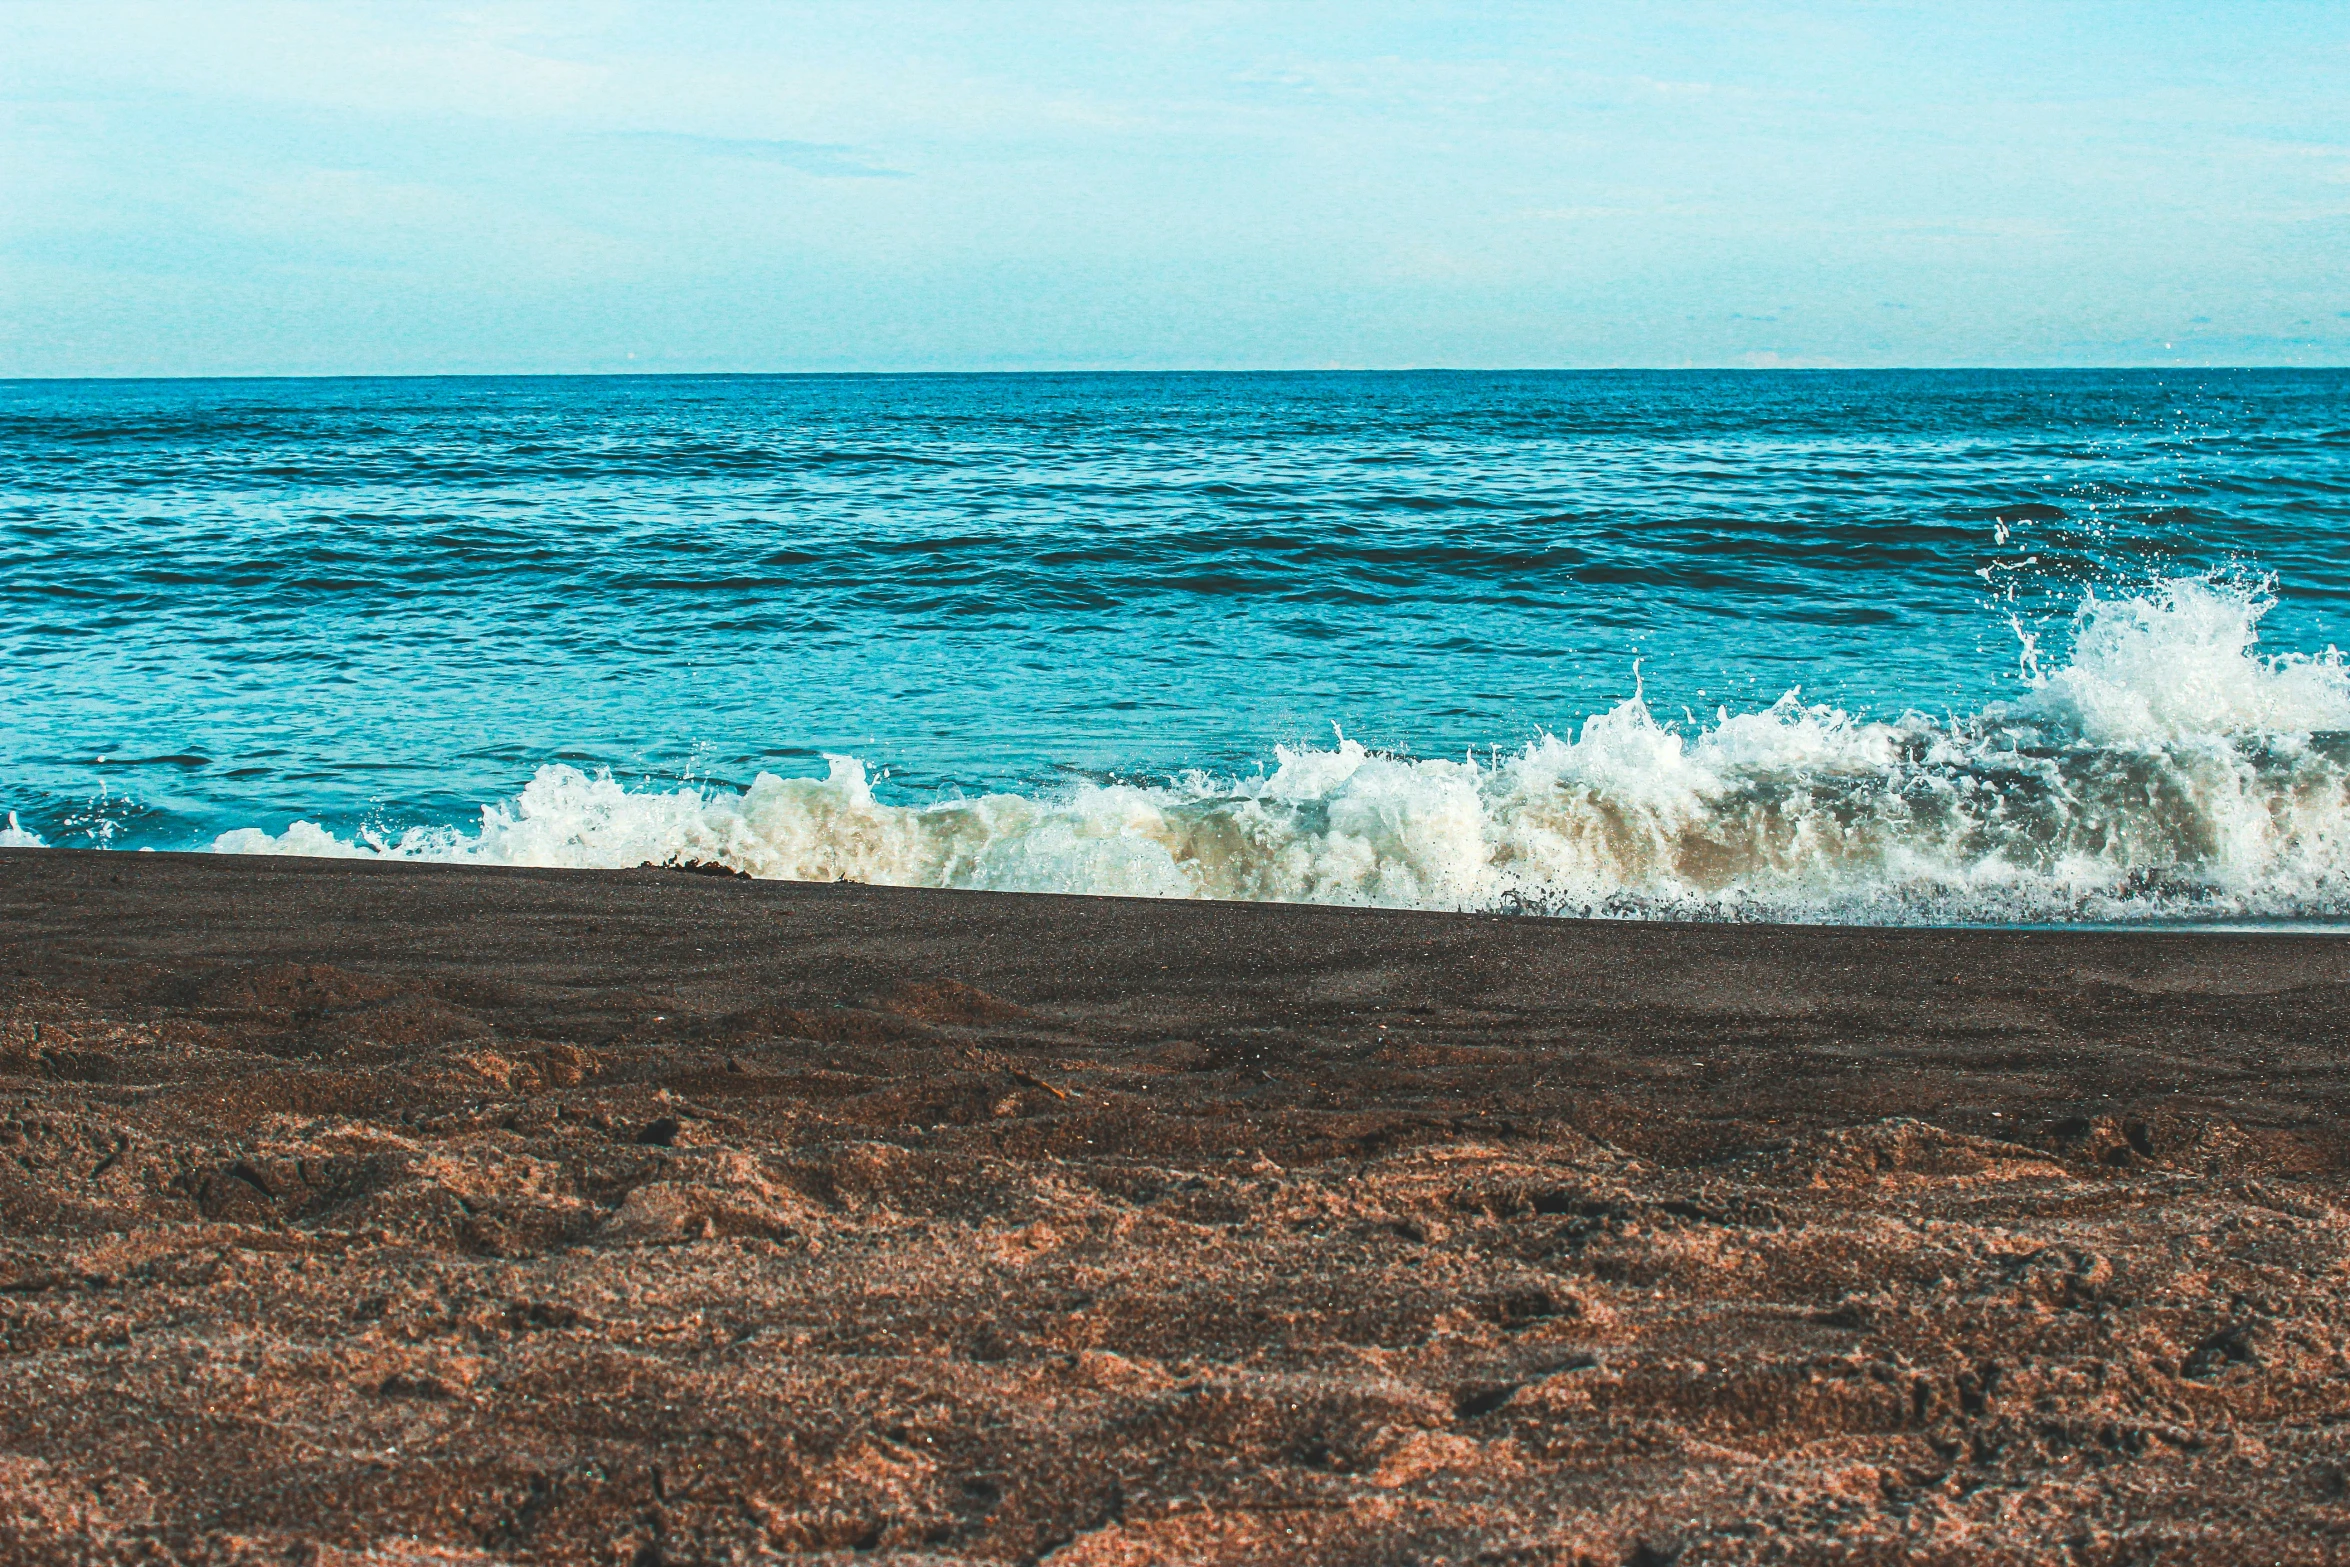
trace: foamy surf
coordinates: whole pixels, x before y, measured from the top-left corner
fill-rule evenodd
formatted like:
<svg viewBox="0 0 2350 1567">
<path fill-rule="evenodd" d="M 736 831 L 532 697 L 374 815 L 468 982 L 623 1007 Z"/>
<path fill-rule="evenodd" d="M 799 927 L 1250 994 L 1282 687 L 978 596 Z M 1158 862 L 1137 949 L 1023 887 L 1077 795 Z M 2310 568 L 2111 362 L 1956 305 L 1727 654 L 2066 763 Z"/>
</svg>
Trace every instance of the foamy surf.
<svg viewBox="0 0 2350 1567">
<path fill-rule="evenodd" d="M 603 868 L 704 860 L 768 878 L 915 886 L 1647 917 L 1942 923 L 2325 917 L 2350 912 L 2350 673 L 2339 654 L 2262 656 L 2256 631 L 2272 600 L 2257 588 L 2187 578 L 2134 598 L 2087 598 L 2074 622 L 2070 662 L 2051 673 L 2030 669 L 2021 695 L 1969 716 L 1871 722 L 1792 692 L 1767 709 L 1661 722 L 1638 695 L 1586 720 L 1572 737 L 1544 733 L 1510 754 L 1415 760 L 1354 744 L 1277 749 L 1269 772 L 1240 778 L 1195 772 L 1154 785 L 1083 783 L 1054 791 L 897 806 L 877 799 L 863 761 L 835 756 L 825 778 L 758 776 L 746 790 L 629 788 L 608 775 L 545 765 L 515 799 L 485 807 L 476 828 L 422 827 L 343 839 L 310 822 L 221 834 L 215 850 Z"/>
</svg>

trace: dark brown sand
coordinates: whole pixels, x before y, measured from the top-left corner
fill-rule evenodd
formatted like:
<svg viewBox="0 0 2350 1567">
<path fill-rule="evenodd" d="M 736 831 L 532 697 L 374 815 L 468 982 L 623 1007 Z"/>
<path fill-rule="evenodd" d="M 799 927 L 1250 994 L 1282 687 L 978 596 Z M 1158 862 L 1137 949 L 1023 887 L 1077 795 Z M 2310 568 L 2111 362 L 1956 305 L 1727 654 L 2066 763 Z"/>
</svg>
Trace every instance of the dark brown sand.
<svg viewBox="0 0 2350 1567">
<path fill-rule="evenodd" d="M 767 1559 L 1054 1563 L 2224 1563 L 2350 1561 L 2346 1098 L 2350 944 L 2332 937 L 1920 932 L 1609 924 L 759 884 L 659 870 L 611 875 L 21 851 L 0 862 L 0 1561 L 691 1563 Z"/>
</svg>

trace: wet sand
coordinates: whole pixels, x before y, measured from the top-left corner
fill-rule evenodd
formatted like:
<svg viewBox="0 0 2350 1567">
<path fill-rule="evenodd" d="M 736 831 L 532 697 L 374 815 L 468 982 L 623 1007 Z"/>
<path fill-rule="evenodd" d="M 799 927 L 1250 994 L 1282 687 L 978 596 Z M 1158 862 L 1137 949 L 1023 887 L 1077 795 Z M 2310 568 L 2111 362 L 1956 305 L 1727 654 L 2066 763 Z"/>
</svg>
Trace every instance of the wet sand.
<svg viewBox="0 0 2350 1567">
<path fill-rule="evenodd" d="M 2349 942 L 2335 937 L 1664 926 L 757 883 L 668 871 L 585 873 L 37 851 L 0 853 L 0 1561 L 700 1563 L 780 1558 L 918 1563 L 2206 1563 L 2350 1561 Z"/>
</svg>

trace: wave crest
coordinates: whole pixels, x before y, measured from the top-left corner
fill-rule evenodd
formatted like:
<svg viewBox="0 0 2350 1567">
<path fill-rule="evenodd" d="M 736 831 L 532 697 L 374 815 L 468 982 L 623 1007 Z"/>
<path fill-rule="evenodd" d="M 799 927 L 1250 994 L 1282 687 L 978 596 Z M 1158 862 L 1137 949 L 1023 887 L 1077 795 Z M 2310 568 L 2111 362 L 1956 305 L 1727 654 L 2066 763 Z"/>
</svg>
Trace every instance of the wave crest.
<svg viewBox="0 0 2350 1567">
<path fill-rule="evenodd" d="M 595 868 L 704 859 L 765 877 L 900 885 L 1621 915 L 1885 922 L 2333 915 L 2350 909 L 2350 674 L 2338 653 L 2266 657 L 2255 652 L 2267 588 L 2186 578 L 2137 599 L 2086 599 L 2075 622 L 2072 660 L 2015 699 L 1966 718 L 1869 721 L 1791 693 L 1770 707 L 1688 726 L 1659 722 L 1638 695 L 1586 721 L 1572 739 L 1545 732 L 1506 757 L 1422 760 L 1374 752 L 1343 738 L 1330 747 L 1277 748 L 1271 772 L 1243 779 L 1193 772 L 1158 785 L 1083 783 L 1054 791 L 905 806 L 876 800 L 863 762 L 834 756 L 824 779 L 759 776 L 746 790 L 636 789 L 565 765 L 543 766 L 515 800 L 484 808 L 477 831 L 429 827 L 344 841 L 305 821 L 276 836 L 245 828 L 215 841 L 221 851 L 377 856 Z"/>
</svg>

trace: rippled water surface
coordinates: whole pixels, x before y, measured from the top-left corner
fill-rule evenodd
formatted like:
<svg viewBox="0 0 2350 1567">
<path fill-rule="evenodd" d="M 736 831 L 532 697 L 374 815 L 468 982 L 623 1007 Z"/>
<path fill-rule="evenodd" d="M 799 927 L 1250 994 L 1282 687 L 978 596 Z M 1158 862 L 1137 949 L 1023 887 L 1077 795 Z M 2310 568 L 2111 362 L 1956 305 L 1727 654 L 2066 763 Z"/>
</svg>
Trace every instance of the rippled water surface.
<svg viewBox="0 0 2350 1567">
<path fill-rule="evenodd" d="M 0 384 L 0 807 L 48 845 L 332 847 L 590 864 L 705 852 L 769 875 L 1479 905 L 1940 916 L 2030 883 L 2014 915 L 2128 917 L 2134 899 L 2268 917 L 2339 912 L 2341 670 L 2330 662 L 2350 584 L 2350 372 L 1199 375 L 370 380 Z"/>
</svg>

